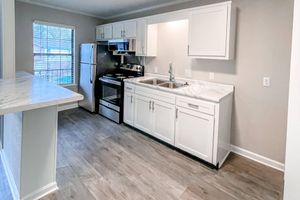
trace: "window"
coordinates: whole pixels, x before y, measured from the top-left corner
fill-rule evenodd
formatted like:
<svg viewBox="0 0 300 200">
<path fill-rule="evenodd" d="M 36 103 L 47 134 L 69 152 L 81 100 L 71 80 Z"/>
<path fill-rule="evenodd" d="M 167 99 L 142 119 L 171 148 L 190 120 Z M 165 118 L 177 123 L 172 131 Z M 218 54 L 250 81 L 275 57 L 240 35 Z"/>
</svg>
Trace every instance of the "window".
<svg viewBox="0 0 300 200">
<path fill-rule="evenodd" d="M 50 82 L 57 84 L 63 85 L 72 84 L 74 83 L 74 28 L 64 26 L 60 25 L 54 25 L 46 23 L 40 22 L 33 22 L 33 39 L 34 69 L 34 73 L 35 75 L 46 79 Z"/>
</svg>

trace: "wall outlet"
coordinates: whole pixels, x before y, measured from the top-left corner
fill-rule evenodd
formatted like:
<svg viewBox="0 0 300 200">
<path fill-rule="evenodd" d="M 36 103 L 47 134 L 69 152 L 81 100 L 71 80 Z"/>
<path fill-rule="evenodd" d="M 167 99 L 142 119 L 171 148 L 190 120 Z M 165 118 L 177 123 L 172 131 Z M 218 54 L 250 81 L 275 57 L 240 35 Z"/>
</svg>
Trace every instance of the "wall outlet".
<svg viewBox="0 0 300 200">
<path fill-rule="evenodd" d="M 191 78 L 192 76 L 192 70 L 190 69 L 185 69 L 185 77 Z"/>
<path fill-rule="evenodd" d="M 154 69 L 154 73 L 158 73 L 158 68 L 156 66 Z"/>
<path fill-rule="evenodd" d="M 263 77 L 263 86 L 266 87 L 270 87 L 271 85 L 271 81 L 270 77 Z"/>
<path fill-rule="evenodd" d="M 214 80 L 215 78 L 215 73 L 211 72 L 209 74 L 209 80 Z"/>
</svg>

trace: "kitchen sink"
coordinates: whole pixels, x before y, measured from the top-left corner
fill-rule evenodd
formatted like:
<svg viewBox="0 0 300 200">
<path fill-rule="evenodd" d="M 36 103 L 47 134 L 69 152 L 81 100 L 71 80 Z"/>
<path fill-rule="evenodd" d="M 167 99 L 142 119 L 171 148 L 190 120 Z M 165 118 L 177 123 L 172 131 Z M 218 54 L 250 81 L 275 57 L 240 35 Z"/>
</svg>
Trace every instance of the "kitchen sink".
<svg viewBox="0 0 300 200">
<path fill-rule="evenodd" d="M 161 87 L 172 89 L 180 88 L 186 86 L 187 84 L 186 82 L 186 84 L 175 82 L 169 82 L 168 80 L 154 79 L 147 79 L 149 80 L 140 81 L 140 83 L 148 84 L 151 85 L 155 85 Z"/>
<path fill-rule="evenodd" d="M 165 82 L 167 83 L 163 83 L 159 85 L 159 86 L 172 89 L 180 88 L 186 86 L 186 84 L 173 82 Z"/>
<path fill-rule="evenodd" d="M 148 80 L 140 81 L 140 83 L 148 84 L 153 85 L 158 85 L 168 82 L 167 80 L 155 79 L 150 79 Z"/>
</svg>

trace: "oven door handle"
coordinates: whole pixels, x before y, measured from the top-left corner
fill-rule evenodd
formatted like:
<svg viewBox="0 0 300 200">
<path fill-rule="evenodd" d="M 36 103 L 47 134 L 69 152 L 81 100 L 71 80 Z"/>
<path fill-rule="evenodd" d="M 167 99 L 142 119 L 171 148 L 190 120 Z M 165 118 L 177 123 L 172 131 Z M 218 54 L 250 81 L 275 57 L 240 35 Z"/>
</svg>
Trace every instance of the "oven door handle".
<svg viewBox="0 0 300 200">
<path fill-rule="evenodd" d="M 121 82 L 116 81 L 107 79 L 100 78 L 99 80 L 102 82 L 111 84 L 121 86 Z"/>
</svg>

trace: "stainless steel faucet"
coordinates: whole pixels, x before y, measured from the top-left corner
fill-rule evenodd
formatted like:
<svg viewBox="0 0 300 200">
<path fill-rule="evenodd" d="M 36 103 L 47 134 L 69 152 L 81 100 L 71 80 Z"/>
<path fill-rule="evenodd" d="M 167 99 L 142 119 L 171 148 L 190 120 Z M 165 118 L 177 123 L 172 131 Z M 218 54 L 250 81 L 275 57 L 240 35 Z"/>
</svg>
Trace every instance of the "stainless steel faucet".
<svg viewBox="0 0 300 200">
<path fill-rule="evenodd" d="M 173 64 L 171 63 L 169 63 L 169 80 L 170 82 L 174 82 L 175 81 L 175 77 L 173 71 Z"/>
</svg>

